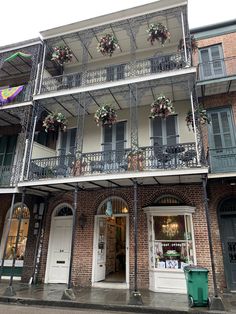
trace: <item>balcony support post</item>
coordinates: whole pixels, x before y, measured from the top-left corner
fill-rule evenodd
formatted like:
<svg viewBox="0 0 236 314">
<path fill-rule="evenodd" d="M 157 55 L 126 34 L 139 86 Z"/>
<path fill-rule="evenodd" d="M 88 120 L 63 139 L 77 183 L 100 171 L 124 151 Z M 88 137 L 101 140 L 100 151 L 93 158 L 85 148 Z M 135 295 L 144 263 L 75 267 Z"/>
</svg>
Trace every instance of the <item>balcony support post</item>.
<svg viewBox="0 0 236 314">
<path fill-rule="evenodd" d="M 14 209 L 15 197 L 16 194 L 14 193 L 12 196 L 12 198 L 10 210 L 8 222 L 6 234 L 6 238 L 5 239 L 3 252 L 1 257 L 1 261 L 0 276 L 0 281 L 3 274 L 4 263 L 6 255 L 7 246 L 8 238 L 10 231 L 11 225 L 13 214 Z"/>
<path fill-rule="evenodd" d="M 88 48 L 92 41 L 94 37 L 94 32 L 93 34 L 92 30 L 86 30 L 86 31 L 78 33 L 78 36 L 81 43 L 83 52 L 82 55 L 82 62 L 81 71 L 82 75 L 81 84 L 83 86 L 85 86 L 87 82 L 87 68 L 89 57 L 89 55 L 92 60 L 92 56 L 90 53 Z"/>
<path fill-rule="evenodd" d="M 129 304 L 134 305 L 143 305 L 143 300 L 142 302 L 141 294 L 138 290 L 137 278 L 138 272 L 138 224 L 138 210 L 137 205 L 138 201 L 137 194 L 137 190 L 138 186 L 137 179 L 133 179 L 133 184 L 134 198 L 133 202 L 134 220 L 134 289 L 131 294 Z"/>
<path fill-rule="evenodd" d="M 46 51 L 47 47 L 45 43 L 43 49 L 43 55 L 41 65 L 41 70 L 39 83 L 38 94 L 42 93 L 41 92 L 42 85 L 43 79 L 44 69 L 45 65 L 45 61 Z"/>
<path fill-rule="evenodd" d="M 186 36 L 184 22 L 183 12 L 181 10 L 181 16 L 182 32 L 184 47 L 184 49 L 185 61 L 187 65 L 188 63 L 187 51 L 186 46 Z"/>
<path fill-rule="evenodd" d="M 222 300 L 218 293 L 218 291 L 216 279 L 216 274 L 214 256 L 211 231 L 210 227 L 211 225 L 211 220 L 209 212 L 208 204 L 207 189 L 207 177 L 205 174 L 202 179 L 203 187 L 204 204 L 207 227 L 208 236 L 209 242 L 209 248 L 211 261 L 212 275 L 213 281 L 214 295 L 212 298 L 210 305 L 210 310 L 226 311 Z"/>
<path fill-rule="evenodd" d="M 73 263 L 74 249 L 75 241 L 76 227 L 77 215 L 78 195 L 78 188 L 79 190 L 78 183 L 77 183 L 75 187 L 74 194 L 73 214 L 73 221 L 72 234 L 71 249 L 70 260 L 69 271 L 68 284 L 67 289 L 63 292 L 62 299 L 63 300 L 74 300 L 76 299 L 72 286 L 72 271 Z"/>
<path fill-rule="evenodd" d="M 138 135 L 138 110 L 137 105 L 138 107 L 138 99 L 137 84 L 132 84 L 128 87 L 130 87 L 129 97 L 130 105 L 130 118 L 131 138 L 131 144 L 130 142 L 131 147 L 131 151 L 135 151 L 137 150 L 139 146 Z"/>
<path fill-rule="evenodd" d="M 21 200 L 20 211 L 18 219 L 18 225 L 17 230 L 16 241 L 14 249 L 12 266 L 11 269 L 11 273 L 9 282 L 9 286 L 6 289 L 4 293 L 4 296 L 12 296 L 16 295 L 16 293 L 13 287 L 13 279 L 14 275 L 13 273 L 15 268 L 16 258 L 18 247 L 20 236 L 20 230 L 23 217 L 23 211 L 25 199 L 26 192 L 25 188 L 23 188 Z"/>
<path fill-rule="evenodd" d="M 198 140 L 196 124 L 195 111 L 193 97 L 192 91 L 190 94 L 191 104 L 192 113 L 193 121 L 193 127 L 194 131 L 195 143 L 197 158 L 197 164 L 199 167 L 200 163 L 200 158 L 198 146 Z"/>
</svg>

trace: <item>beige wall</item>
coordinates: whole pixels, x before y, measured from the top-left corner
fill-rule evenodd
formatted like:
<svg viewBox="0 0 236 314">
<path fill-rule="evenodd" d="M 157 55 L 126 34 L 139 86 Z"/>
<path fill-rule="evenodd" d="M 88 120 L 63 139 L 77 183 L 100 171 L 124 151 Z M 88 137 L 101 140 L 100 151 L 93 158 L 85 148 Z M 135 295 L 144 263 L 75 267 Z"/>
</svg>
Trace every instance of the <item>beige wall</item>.
<svg viewBox="0 0 236 314">
<path fill-rule="evenodd" d="M 53 157 L 56 156 L 56 151 L 39 144 L 35 142 L 33 143 L 32 158 L 32 159 L 43 158 Z"/>
<path fill-rule="evenodd" d="M 97 126 L 94 120 L 94 116 L 92 113 L 90 116 L 86 116 L 84 131 L 83 152 L 93 152 L 100 151 L 102 148 L 101 144 L 103 141 L 103 137 L 102 132 L 103 130 L 101 126 Z M 186 114 L 191 108 L 190 101 L 179 101 L 174 103 L 175 109 L 176 114 L 178 115 L 177 124 L 179 136 L 179 143 L 186 143 L 195 141 L 193 132 L 188 130 L 185 120 Z M 138 122 L 139 144 L 141 146 L 147 146 L 151 145 L 150 138 L 151 134 L 150 119 L 149 117 L 150 113 L 150 106 L 140 106 L 138 109 Z M 127 127 L 126 132 L 127 140 L 126 147 L 130 147 L 130 124 L 129 109 L 128 108 L 121 110 L 117 111 L 118 121 L 127 120 Z M 71 119 L 69 122 L 69 127 L 76 127 L 76 119 Z"/>
</svg>

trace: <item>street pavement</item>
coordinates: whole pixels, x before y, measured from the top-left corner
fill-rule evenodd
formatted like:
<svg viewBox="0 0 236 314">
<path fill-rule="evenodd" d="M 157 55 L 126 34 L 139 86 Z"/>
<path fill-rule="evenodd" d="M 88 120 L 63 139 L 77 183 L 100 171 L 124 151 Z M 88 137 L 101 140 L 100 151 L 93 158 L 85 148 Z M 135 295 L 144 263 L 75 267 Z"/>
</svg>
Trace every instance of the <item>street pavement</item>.
<svg viewBox="0 0 236 314">
<path fill-rule="evenodd" d="M 130 314 L 130 312 L 129 312 L 105 311 L 90 309 L 74 309 L 58 308 L 38 307 L 30 306 L 14 305 L 8 304 L 10 305 L 0 304 L 0 314 L 52 314 L 112 314 Z"/>
</svg>

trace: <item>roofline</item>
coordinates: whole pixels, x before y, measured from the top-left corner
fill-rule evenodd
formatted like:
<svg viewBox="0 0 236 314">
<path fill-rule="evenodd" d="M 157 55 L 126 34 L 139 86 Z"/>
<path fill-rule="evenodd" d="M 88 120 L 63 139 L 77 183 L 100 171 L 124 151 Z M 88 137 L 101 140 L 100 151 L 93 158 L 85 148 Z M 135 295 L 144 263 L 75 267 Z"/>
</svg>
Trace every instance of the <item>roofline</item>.
<svg viewBox="0 0 236 314">
<path fill-rule="evenodd" d="M 216 29 L 229 26 L 234 25 L 236 25 L 236 19 L 232 20 L 230 20 L 217 23 L 207 25 L 191 29 L 190 28 L 190 33 L 198 33 L 207 31 Z"/>
<path fill-rule="evenodd" d="M 40 37 L 44 40 L 62 35 L 96 27 L 108 24 L 108 23 L 120 21 L 125 20 L 128 18 L 132 18 L 146 14 L 162 11 L 183 6 L 187 6 L 189 0 L 159 0 L 150 3 L 118 11 L 87 19 L 61 26 L 42 31 L 40 33 Z"/>
<path fill-rule="evenodd" d="M 14 50 L 27 47 L 32 46 L 36 44 L 43 44 L 41 39 L 38 37 L 39 38 L 35 38 L 19 42 L 8 45 L 2 46 L 0 48 L 0 53 L 4 53 L 5 52 Z"/>
</svg>

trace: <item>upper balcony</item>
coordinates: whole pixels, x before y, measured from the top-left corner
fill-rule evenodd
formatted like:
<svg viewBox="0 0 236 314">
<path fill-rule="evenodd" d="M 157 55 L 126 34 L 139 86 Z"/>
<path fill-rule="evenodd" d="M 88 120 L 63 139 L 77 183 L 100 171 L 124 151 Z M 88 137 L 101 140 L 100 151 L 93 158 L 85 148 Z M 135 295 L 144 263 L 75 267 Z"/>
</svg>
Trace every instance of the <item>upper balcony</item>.
<svg viewBox="0 0 236 314">
<path fill-rule="evenodd" d="M 209 149 L 208 156 L 210 171 L 212 174 L 227 173 L 236 173 L 236 146 L 232 147 L 214 149 Z"/>
<path fill-rule="evenodd" d="M 28 104 L 30 104 L 32 100 L 32 96 L 35 90 L 33 89 L 35 88 L 34 84 L 37 76 L 38 64 L 40 60 L 40 51 L 42 46 L 38 39 L 34 39 L 36 40 L 31 40 L 21 43 L 0 48 L 0 109 L 7 109 Z"/>
<path fill-rule="evenodd" d="M 199 91 L 199 96 L 209 96 L 217 94 L 226 93 L 236 91 L 236 56 L 232 57 L 214 59 L 213 61 L 209 61 L 202 63 L 198 63 L 197 78 L 197 84 Z"/>
<path fill-rule="evenodd" d="M 38 95 L 35 99 L 65 94 L 74 93 L 75 91 L 92 90 L 94 85 L 98 88 L 136 82 L 175 75 L 184 74 L 191 65 L 191 52 L 188 48 L 189 33 L 186 2 L 177 0 L 164 0 L 116 13 L 115 13 L 42 32 L 41 35 L 45 42 L 43 70 L 38 88 Z M 147 29 L 153 24 L 160 24 L 168 29 L 169 34 L 163 44 L 156 39 L 152 44 L 148 37 Z M 108 33 L 117 39 L 118 46 L 111 55 L 101 53 L 97 48 L 102 37 Z M 61 64 L 51 58 L 55 47 L 66 47 L 71 51 L 72 61 Z M 182 44 L 178 45 L 183 37 Z"/>
</svg>

